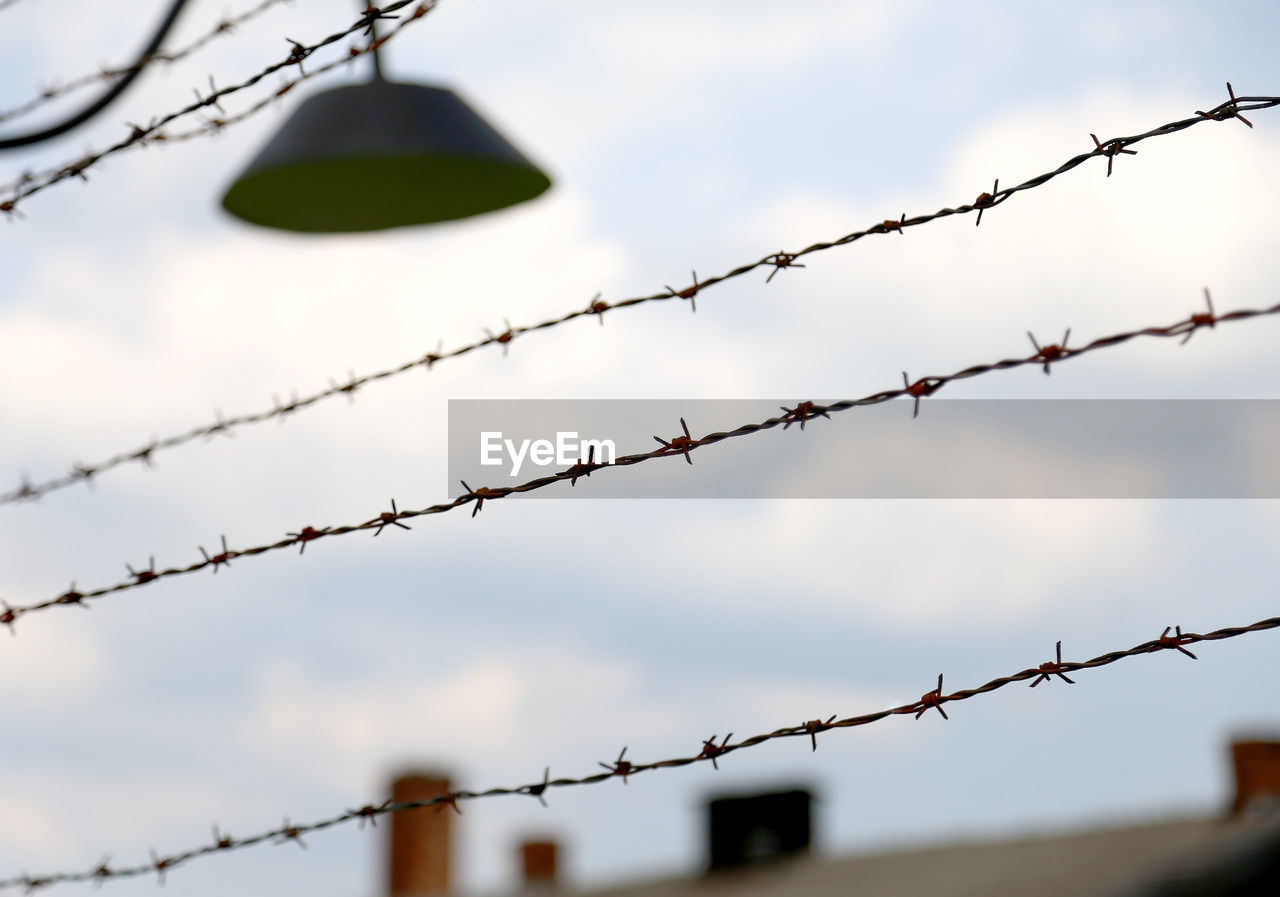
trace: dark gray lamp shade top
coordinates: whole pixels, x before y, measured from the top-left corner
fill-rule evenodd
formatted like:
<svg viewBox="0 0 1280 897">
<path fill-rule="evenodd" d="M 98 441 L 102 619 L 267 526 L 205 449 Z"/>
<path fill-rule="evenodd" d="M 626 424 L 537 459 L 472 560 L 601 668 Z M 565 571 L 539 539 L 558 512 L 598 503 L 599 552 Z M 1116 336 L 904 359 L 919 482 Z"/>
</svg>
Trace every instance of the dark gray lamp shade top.
<svg viewBox="0 0 1280 897">
<path fill-rule="evenodd" d="M 367 231 L 464 218 L 516 204 L 540 195 L 551 185 L 550 179 L 492 128 L 452 91 L 444 88 L 377 81 L 339 88 L 308 97 L 226 193 L 222 206 L 233 215 L 255 224 L 295 231 L 322 233 Z"/>
</svg>

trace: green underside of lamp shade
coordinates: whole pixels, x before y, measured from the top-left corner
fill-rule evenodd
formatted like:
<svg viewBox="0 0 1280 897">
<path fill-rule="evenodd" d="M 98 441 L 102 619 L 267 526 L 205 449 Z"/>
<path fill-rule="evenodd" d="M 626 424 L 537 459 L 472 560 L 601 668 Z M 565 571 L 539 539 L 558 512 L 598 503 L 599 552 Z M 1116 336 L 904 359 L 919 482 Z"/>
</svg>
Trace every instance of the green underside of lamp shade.
<svg viewBox="0 0 1280 897">
<path fill-rule="evenodd" d="M 262 226 L 307 233 L 351 233 L 454 220 L 489 212 L 532 199 L 550 188 L 550 179 L 514 147 L 453 91 L 441 87 L 374 80 L 318 93 L 305 100 L 262 149 L 223 197 L 223 207 L 234 216 Z"/>
<path fill-rule="evenodd" d="M 222 200 L 224 208 L 241 219 L 265 226 L 310 233 L 361 232 L 459 219 L 511 206 L 538 196 L 550 187 L 550 180 L 538 169 L 479 158 L 383 158 L 371 157 L 302 162 L 248 174 L 235 183 Z"/>
</svg>

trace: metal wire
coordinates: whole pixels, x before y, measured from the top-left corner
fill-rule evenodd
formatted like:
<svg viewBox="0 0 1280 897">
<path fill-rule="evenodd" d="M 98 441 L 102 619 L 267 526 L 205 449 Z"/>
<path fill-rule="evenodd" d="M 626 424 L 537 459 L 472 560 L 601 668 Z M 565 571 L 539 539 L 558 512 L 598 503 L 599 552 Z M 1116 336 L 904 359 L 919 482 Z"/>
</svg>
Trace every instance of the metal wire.
<svg viewBox="0 0 1280 897">
<path fill-rule="evenodd" d="M 95 98 L 75 112 L 37 130 L 11 135 L 0 136 L 0 152 L 36 145 L 64 134 L 95 118 L 118 100 L 141 73 L 142 69 L 134 64 Z M 148 42 L 139 54 L 139 58 L 146 58 L 158 50 L 190 0 L 171 0 L 167 11 L 156 25 Z"/>
<path fill-rule="evenodd" d="M 176 50 L 161 50 L 143 58 L 135 65 L 116 68 L 104 67 L 97 71 L 84 74 L 60 85 L 51 85 L 41 89 L 39 93 L 24 103 L 0 112 L 0 123 L 10 121 L 32 112 L 53 101 L 96 83 L 105 83 L 125 74 L 141 70 L 157 62 L 174 63 L 189 57 L 217 38 L 230 34 L 240 25 L 247 23 L 272 7 L 292 0 L 262 0 L 257 5 L 237 15 L 224 17 L 207 32 L 186 46 Z M 0 11 L 7 4 L 0 2 Z M 11 3 L 17 0 L 7 0 Z"/>
<path fill-rule="evenodd" d="M 505 352 L 510 342 L 520 335 L 547 330 L 581 317 L 596 316 L 602 325 L 607 311 L 674 299 L 688 300 L 696 311 L 696 296 L 703 290 L 761 268 L 772 268 L 769 280 L 782 268 L 803 267 L 797 260 L 808 255 L 855 242 L 867 236 L 892 233 L 954 215 L 978 211 L 978 221 L 985 210 L 1021 191 L 1033 189 L 1099 155 L 1108 158 L 1108 173 L 1114 157 L 1126 147 L 1152 137 L 1174 133 L 1205 121 L 1239 118 L 1240 103 L 1250 102 L 1246 110 L 1268 108 L 1280 104 L 1280 98 L 1237 98 L 1228 83 L 1230 100 L 1207 112 L 1196 112 L 1197 117 L 1163 125 L 1136 136 L 1100 142 L 1094 137 L 1095 150 L 1069 158 L 1057 168 L 1013 187 L 982 194 L 972 203 L 909 218 L 904 214 L 896 221 L 887 220 L 828 242 L 816 243 L 796 251 L 772 253 L 756 261 L 700 281 L 694 272 L 692 283 L 678 291 L 668 286 L 664 292 L 629 298 L 612 303 L 601 301 L 598 294 L 586 308 L 581 307 L 532 325 L 507 327 L 499 333 L 487 332 L 487 337 L 445 352 L 441 344 L 435 351 L 365 376 L 352 376 L 346 383 L 331 382 L 330 388 L 284 403 L 275 399 L 272 408 L 259 412 L 223 418 L 162 439 L 155 439 L 143 446 L 92 464 L 76 464 L 67 474 L 37 484 L 23 479 L 18 487 L 0 495 L 0 505 L 32 500 L 80 482 L 89 482 L 97 475 L 134 461 L 149 466 L 154 454 L 195 440 L 273 419 L 283 420 L 289 414 L 338 395 L 352 397 L 361 387 L 422 367 L 430 370 L 435 363 L 464 355 L 487 346 L 501 345 Z M 271 104 L 269 98 L 259 105 Z"/>
<path fill-rule="evenodd" d="M 1061 661 L 1061 642 L 1057 643 L 1056 659 L 1000 677 L 979 686 L 943 694 L 943 674 L 938 674 L 937 687 L 911 702 L 883 710 L 842 718 L 838 714 L 785 726 L 733 742 L 731 733 L 718 741 L 716 734 L 703 741 L 697 753 L 640 763 L 626 759 L 626 746 L 614 761 L 597 763 L 604 771 L 576 777 L 550 778 L 549 766 L 539 781 L 512 787 L 492 787 L 482 791 L 456 790 L 425 800 L 368 804 L 310 823 L 291 823 L 287 815 L 281 826 L 244 838 L 235 838 L 213 826 L 213 842 L 163 856 L 152 850 L 149 863 L 112 867 L 106 859 L 89 870 L 13 876 L 0 881 L 0 889 L 25 888 L 28 893 L 60 883 L 115 880 L 155 874 L 162 885 L 168 872 L 199 857 L 270 843 L 279 845 L 294 841 L 305 847 L 301 836 L 355 821 L 376 823 L 376 819 L 389 814 L 429 807 L 449 807 L 460 814 L 459 802 L 497 796 L 532 796 L 546 807 L 545 796 L 549 789 L 598 784 L 619 777 L 626 783 L 632 775 L 709 761 L 717 770 L 719 760 L 732 753 L 782 738 L 809 738 L 813 752 L 818 748 L 817 735 L 831 730 L 870 725 L 892 716 L 913 715 L 918 720 L 930 709 L 947 719 L 943 705 L 966 700 L 1028 679 L 1032 688 L 1055 677 L 1074 684 L 1066 674 L 1106 666 L 1125 658 L 1174 650 L 1192 659 L 1198 659 L 1186 646 L 1280 627 L 1280 617 L 1273 617 L 1245 626 L 1223 628 L 1202 634 L 1181 631 L 1181 627 L 1166 627 L 1160 636 L 1125 650 L 1112 651 L 1085 661 Z"/>
<path fill-rule="evenodd" d="M 415 0 L 398 0 L 383 7 L 367 7 L 361 18 L 350 27 L 309 45 L 287 39 L 292 47 L 284 60 L 269 66 L 246 80 L 229 87 L 219 88 L 211 81 L 209 94 L 201 95 L 198 89 L 196 101 L 176 111 L 152 120 L 146 125 L 130 125 L 132 131 L 126 138 L 100 151 L 92 152 L 63 166 L 38 175 L 27 174 L 18 178 L 10 198 L 0 202 L 0 213 L 20 217 L 19 203 L 57 183 L 74 177 L 87 180 L 86 172 L 102 159 L 126 150 L 169 140 L 162 128 L 180 118 L 210 107 L 221 109 L 220 100 L 253 86 L 276 71 L 297 65 L 300 75 L 275 91 L 271 98 L 256 105 L 253 110 L 235 117 L 234 121 L 241 121 L 270 104 L 271 100 L 282 96 L 299 83 L 331 71 L 366 53 L 376 51 L 410 24 L 423 17 L 438 5 L 439 0 L 422 0 L 412 13 L 402 17 L 384 34 L 366 46 L 350 48 L 348 56 L 309 71 L 303 68 L 304 61 L 316 51 L 359 31 L 371 31 L 374 21 L 395 18 L 390 14 L 409 5 Z M 217 133 L 232 122 L 232 118 L 210 118 L 204 123 L 203 134 Z"/>
<path fill-rule="evenodd" d="M 1049 372 L 1050 366 L 1101 349 L 1116 346 L 1139 337 L 1183 337 L 1183 344 L 1200 328 L 1213 328 L 1217 324 L 1280 314 L 1280 304 L 1265 309 L 1243 309 L 1216 315 L 1209 300 L 1208 310 L 1163 327 L 1148 327 L 1103 337 L 1077 348 L 1054 344 L 1036 345 L 1034 355 L 974 365 L 948 375 L 927 376 L 912 382 L 903 371 L 904 386 L 825 405 L 810 401 L 801 402 L 781 416 L 739 426 L 733 430 L 693 437 L 682 418 L 684 433 L 667 440 L 654 436 L 662 445 L 653 451 L 620 456 L 611 464 L 592 463 L 588 458 L 561 472 L 528 481 L 517 486 L 473 489 L 464 483 L 467 493 L 451 501 L 417 509 L 399 510 L 392 500 L 392 508 L 360 523 L 318 528 L 307 525 L 277 541 L 243 549 L 230 549 L 223 535 L 221 551 L 212 555 L 201 546 L 202 559 L 184 566 L 156 569 L 154 556 L 146 569 L 137 570 L 126 564 L 130 577 L 112 585 L 85 592 L 76 589 L 74 582 L 68 591 L 56 597 L 27 605 L 11 606 L 0 601 L 0 624 L 8 625 L 13 633 L 16 620 L 27 614 L 55 607 L 89 607 L 88 601 L 141 587 L 157 580 L 230 565 L 231 561 L 297 546 L 303 554 L 307 544 L 318 539 L 372 529 L 377 536 L 387 525 L 405 527 L 403 521 L 422 516 L 444 513 L 474 502 L 472 518 L 483 508 L 484 502 L 541 489 L 569 479 L 571 485 L 601 469 L 620 468 L 677 455 L 692 464 L 691 453 L 702 447 L 827 415 L 907 397 L 913 400 L 917 414 L 921 399 L 932 395 L 948 383 L 1011 368 L 1036 365 Z"/>
</svg>

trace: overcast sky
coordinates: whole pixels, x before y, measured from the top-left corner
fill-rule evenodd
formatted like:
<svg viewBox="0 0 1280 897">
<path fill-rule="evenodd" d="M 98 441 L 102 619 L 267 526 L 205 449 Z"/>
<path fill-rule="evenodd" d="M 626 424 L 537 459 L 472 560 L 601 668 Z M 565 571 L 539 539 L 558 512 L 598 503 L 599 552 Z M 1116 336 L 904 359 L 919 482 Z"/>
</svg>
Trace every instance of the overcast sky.
<svg viewBox="0 0 1280 897">
<path fill-rule="evenodd" d="M 1198 632 L 1273 616 L 1280 511 L 1272 501 L 530 501 L 514 499 L 411 522 L 412 530 L 329 539 L 100 600 L 27 617 L 0 644 L 0 876 L 136 862 L 207 841 L 211 822 L 239 836 L 381 800 L 389 769 L 416 764 L 447 768 L 468 789 L 590 773 L 625 745 L 636 762 L 693 753 L 711 732 L 738 737 L 835 713 L 848 716 L 915 700 L 945 671 L 948 692 L 1049 660 L 1057 639 L 1072 660 L 1143 642 L 1174 623 Z M 890 219 L 970 202 L 982 191 L 1050 170 L 1101 138 L 1137 133 L 1239 95 L 1278 94 L 1275 4 L 1111 3 L 606 2 L 448 0 L 386 47 L 389 76 L 455 87 L 556 181 L 540 200 L 461 224 L 348 238 L 293 238 L 228 220 L 216 200 L 302 95 L 215 138 L 122 154 L 23 203 L 26 219 L 0 229 L 0 491 L 163 437 L 385 367 L 579 307 L 649 293 Z M 224 533 L 233 549 L 275 540 L 305 525 L 330 526 L 446 499 L 446 411 L 449 398 L 761 398 L 764 418 L 779 398 L 854 397 L 1029 350 L 1026 333 L 1075 341 L 1187 317 L 1211 287 L 1218 310 L 1274 305 L 1280 272 L 1280 113 L 1265 111 L 1144 143 L 1107 178 L 1101 158 L 992 210 L 822 252 L 766 282 L 761 270 L 681 302 L 652 303 L 574 322 L 379 383 L 293 416 L 159 454 L 154 472 L 131 465 L 33 504 L 0 507 L 0 598 L 18 605 L 113 583 L 141 566 L 192 563 Z M 1264 633 L 1197 648 L 1198 663 L 1169 651 L 1031 690 L 1018 685 L 935 714 L 799 740 L 739 752 L 721 762 L 549 794 L 549 810 L 526 798 L 470 802 L 457 826 L 459 880 L 473 893 L 511 888 L 517 838 L 550 832 L 565 844 L 567 877 L 580 886 L 696 870 L 703 860 L 702 801 L 715 791 L 804 783 L 818 791 L 818 846 L 828 853 L 1220 810 L 1229 796 L 1225 743 L 1234 732 L 1278 731 L 1276 636 Z M 1030 367 L 954 384 L 936 398 L 1277 398 L 1279 321 L 1265 319 L 1097 353 L 1043 373 Z M 103 120 L 44 147 L 0 158 L 0 177 L 67 161 L 191 100 L 191 88 L 234 82 L 354 19 L 341 0 L 295 0 L 178 66 L 149 73 Z M 132 51 L 163 4 L 26 0 L 0 13 L 0 107 Z M 384 832 L 346 826 L 308 839 L 311 849 L 259 847 L 174 870 L 166 887 L 179 894 L 296 893 L 341 897 L 380 893 Z M 179 46 L 246 4 L 197 2 L 169 44 Z M 673 480 L 716 467 L 716 448 L 662 463 Z M 757 439 L 836 441 L 840 428 L 821 421 Z"/>
</svg>

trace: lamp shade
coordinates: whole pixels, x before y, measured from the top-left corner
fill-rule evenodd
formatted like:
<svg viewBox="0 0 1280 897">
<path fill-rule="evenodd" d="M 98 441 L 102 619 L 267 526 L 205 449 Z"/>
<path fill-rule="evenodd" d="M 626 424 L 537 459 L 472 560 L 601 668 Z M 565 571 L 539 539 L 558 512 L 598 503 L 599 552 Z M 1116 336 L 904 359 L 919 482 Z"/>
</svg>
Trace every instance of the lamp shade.
<svg viewBox="0 0 1280 897">
<path fill-rule="evenodd" d="M 304 101 L 225 194 L 222 204 L 229 213 L 254 224 L 300 232 L 325 233 L 361 232 L 464 218 L 530 200 L 548 189 L 552 181 L 500 135 L 450 89 L 377 80 L 368 83 L 342 87 L 316 94 Z"/>
</svg>

